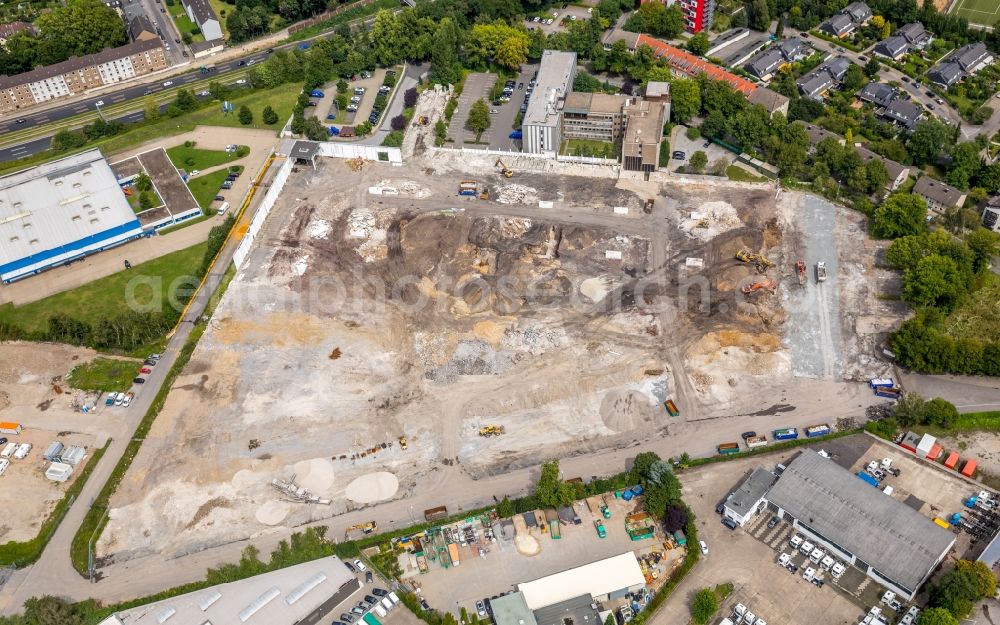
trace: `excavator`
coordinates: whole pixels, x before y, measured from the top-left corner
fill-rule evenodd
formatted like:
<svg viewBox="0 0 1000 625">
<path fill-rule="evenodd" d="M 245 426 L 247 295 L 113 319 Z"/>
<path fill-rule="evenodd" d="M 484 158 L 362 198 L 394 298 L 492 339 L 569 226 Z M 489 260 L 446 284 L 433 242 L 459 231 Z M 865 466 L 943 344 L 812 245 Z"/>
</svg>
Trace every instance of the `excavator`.
<svg viewBox="0 0 1000 625">
<path fill-rule="evenodd" d="M 765 273 L 767 269 L 774 266 L 774 263 L 770 261 L 762 255 L 754 253 L 745 248 L 743 248 L 736 252 L 735 258 L 740 261 L 746 263 L 753 263 L 759 273 Z"/>
<path fill-rule="evenodd" d="M 353 525 L 346 528 L 345 533 L 345 540 L 352 531 L 360 531 L 365 535 L 370 535 L 377 531 L 378 527 L 376 521 L 369 521 L 369 522 Z"/>
<path fill-rule="evenodd" d="M 745 286 L 740 289 L 743 294 L 748 296 L 761 290 L 765 290 L 773 294 L 774 294 L 778 285 L 775 281 L 765 278 Z"/>
<path fill-rule="evenodd" d="M 805 263 L 801 260 L 796 261 L 796 269 L 800 286 L 804 286 L 807 280 Z"/>
<path fill-rule="evenodd" d="M 482 427 L 479 431 L 479 436 L 486 437 L 499 436 L 505 433 L 505 429 L 504 426 L 490 425 Z"/>
<path fill-rule="evenodd" d="M 495 166 L 500 168 L 501 172 L 504 177 L 509 178 L 513 177 L 514 172 L 504 164 L 500 158 L 498 158 L 495 164 Z"/>
</svg>

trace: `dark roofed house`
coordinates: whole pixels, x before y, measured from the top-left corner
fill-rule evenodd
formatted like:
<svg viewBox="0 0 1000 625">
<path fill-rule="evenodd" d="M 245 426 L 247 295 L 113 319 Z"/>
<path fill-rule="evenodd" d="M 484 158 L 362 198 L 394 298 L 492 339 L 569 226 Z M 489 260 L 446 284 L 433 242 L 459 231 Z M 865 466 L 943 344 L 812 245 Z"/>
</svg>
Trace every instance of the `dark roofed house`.
<svg viewBox="0 0 1000 625">
<path fill-rule="evenodd" d="M 819 30 L 835 37 L 844 37 L 850 34 L 857 28 L 857 24 L 847 15 L 838 13 L 819 26 Z"/>
<path fill-rule="evenodd" d="M 847 15 L 857 24 L 861 25 L 866 23 L 872 18 L 873 14 L 870 8 L 863 2 L 855 2 L 850 4 L 842 10 L 842 13 Z"/>
<path fill-rule="evenodd" d="M 210 41 L 218 39 L 222 39 L 223 36 L 219 19 L 208 0 L 181 0 L 182 4 L 189 18 L 201 29 L 206 41 Z"/>
<path fill-rule="evenodd" d="M 896 31 L 895 35 L 904 37 L 912 48 L 925 48 L 933 39 L 931 33 L 926 30 L 921 22 L 912 22 L 901 27 Z"/>
<path fill-rule="evenodd" d="M 948 60 L 957 62 L 964 72 L 968 74 L 974 73 L 986 65 L 992 62 L 993 57 L 983 42 L 976 42 L 978 43 L 969 44 L 957 50 Z"/>
<path fill-rule="evenodd" d="M 958 63 L 952 62 L 940 63 L 934 67 L 928 72 L 927 76 L 933 83 L 946 88 L 951 86 L 959 82 L 964 77 L 964 73 Z"/>
<path fill-rule="evenodd" d="M 603 46 L 606 51 L 610 51 L 613 45 L 618 41 L 624 41 L 630 53 L 636 51 L 639 34 L 625 31 L 620 29 L 614 28 L 604 35 L 601 40 Z"/>
<path fill-rule="evenodd" d="M 838 56 L 822 64 L 806 75 L 798 79 L 796 83 L 803 95 L 815 99 L 821 99 L 830 88 L 838 85 L 844 78 L 851 63 L 846 57 Z"/>
<path fill-rule="evenodd" d="M 747 100 L 752 105 L 761 105 L 768 111 L 769 115 L 773 117 L 774 113 L 779 112 L 787 116 L 789 107 L 789 99 L 785 96 L 770 89 L 765 87 L 761 87 L 754 91 Z"/>
<path fill-rule="evenodd" d="M 778 47 L 772 47 L 762 52 L 743 67 L 747 72 L 762 80 L 769 80 L 777 70 L 789 63 Z"/>
<path fill-rule="evenodd" d="M 930 210 L 939 213 L 943 212 L 948 209 L 962 206 L 967 197 L 965 193 L 940 181 L 935 180 L 925 175 L 919 178 L 912 192 L 922 197 L 926 202 Z"/>
<path fill-rule="evenodd" d="M 149 19 L 146 15 L 140 14 L 129 21 L 128 28 L 130 38 L 134 41 L 141 40 L 154 39 L 158 38 L 155 28 Z"/>
<path fill-rule="evenodd" d="M 882 114 L 882 116 L 911 130 L 915 127 L 918 121 L 923 116 L 923 111 L 909 100 L 895 100 L 886 107 Z"/>
<path fill-rule="evenodd" d="M 899 188 L 906 180 L 909 176 L 910 168 L 890 159 L 884 157 L 866 148 L 861 143 L 855 143 L 855 150 L 865 163 L 875 160 L 881 161 L 886 168 L 888 175 L 888 179 L 885 186 L 885 191 L 892 192 Z"/>
<path fill-rule="evenodd" d="M 834 133 L 812 124 L 807 123 L 801 120 L 793 122 L 801 125 L 805 128 L 809 138 L 810 147 L 813 148 L 818 144 L 825 139 L 831 138 L 835 140 L 841 145 L 845 145 L 845 139 Z"/>
<path fill-rule="evenodd" d="M 823 64 L 821 67 L 831 74 L 838 83 L 842 81 L 851 65 L 850 60 L 843 56 L 838 56 Z"/>
<path fill-rule="evenodd" d="M 896 89 L 888 84 L 876 82 L 871 82 L 866 85 L 857 93 L 857 97 L 863 101 L 868 102 L 880 108 L 888 106 L 897 97 L 898 93 Z"/>
<path fill-rule="evenodd" d="M 910 45 L 906 38 L 900 35 L 894 35 L 880 42 L 874 47 L 873 52 L 876 55 L 894 60 L 899 59 L 909 51 Z"/>
<path fill-rule="evenodd" d="M 4 45 L 9 38 L 20 32 L 34 32 L 34 27 L 29 23 L 22 21 L 16 21 L 12 22 L 0 24 L 0 45 Z"/>
<path fill-rule="evenodd" d="M 788 62 L 793 62 L 801 59 L 805 57 L 807 52 L 805 47 L 801 40 L 797 38 L 793 38 L 782 41 L 777 47 Z"/>
</svg>

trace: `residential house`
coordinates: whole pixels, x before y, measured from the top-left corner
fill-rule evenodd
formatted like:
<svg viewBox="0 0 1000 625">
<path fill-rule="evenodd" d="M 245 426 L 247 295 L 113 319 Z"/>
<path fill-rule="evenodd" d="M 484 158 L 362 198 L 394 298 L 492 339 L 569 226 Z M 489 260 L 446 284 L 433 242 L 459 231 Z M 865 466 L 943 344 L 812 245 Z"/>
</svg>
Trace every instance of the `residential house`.
<svg viewBox="0 0 1000 625">
<path fill-rule="evenodd" d="M 897 162 L 882 156 L 866 148 L 860 143 L 855 143 L 855 150 L 865 163 L 875 160 L 879 160 L 885 165 L 888 175 L 888 180 L 884 189 L 888 192 L 894 191 L 901 187 L 910 174 L 910 168 Z"/>
<path fill-rule="evenodd" d="M 994 58 L 984 43 L 978 42 L 961 47 L 946 57 L 928 72 L 928 77 L 937 85 L 947 88 L 955 84 L 969 75 L 973 74 L 994 61 Z"/>
<path fill-rule="evenodd" d="M 731 73 L 708 61 L 647 35 L 639 34 L 636 46 L 647 45 L 652 48 L 656 57 L 664 59 L 674 74 L 689 77 L 696 77 L 703 74 L 710 79 L 726 82 L 735 90 L 748 96 L 759 86 L 751 81 Z"/>
<path fill-rule="evenodd" d="M 882 57 L 893 60 L 897 60 L 909 52 L 909 44 L 904 36 L 894 35 L 878 43 L 873 49 L 873 54 Z"/>
<path fill-rule="evenodd" d="M 919 178 L 912 192 L 922 197 L 926 202 L 930 210 L 937 213 L 941 213 L 948 209 L 962 206 L 968 196 L 963 192 L 938 180 L 934 180 L 929 176 L 925 175 Z"/>
<path fill-rule="evenodd" d="M 856 95 L 861 100 L 872 104 L 877 108 L 883 108 L 889 106 L 890 103 L 898 97 L 898 91 L 893 87 L 887 84 L 873 81 L 864 86 Z"/>
<path fill-rule="evenodd" d="M 805 129 L 809 138 L 810 149 L 814 149 L 820 142 L 826 139 L 835 139 L 841 146 L 845 145 L 845 139 L 841 136 L 815 125 L 800 120 L 793 122 L 802 125 Z"/>
<path fill-rule="evenodd" d="M 766 109 L 772 118 L 775 113 L 779 112 L 786 116 L 788 115 L 789 104 L 789 100 L 786 96 L 764 87 L 760 87 L 749 96 L 748 101 L 751 105 L 761 105 Z"/>
<path fill-rule="evenodd" d="M 877 44 L 873 50 L 873 54 L 886 58 L 897 60 L 907 53 L 924 48 L 932 41 L 932 36 L 920 22 L 913 22 L 901 27 L 890 37 Z"/>
<path fill-rule="evenodd" d="M 638 46 L 639 34 L 626 31 L 617 28 L 613 28 L 602 37 L 601 41 L 605 51 L 610 51 L 617 41 L 624 41 L 630 53 L 634 53 Z"/>
<path fill-rule="evenodd" d="M 745 65 L 744 69 L 749 73 L 766 82 L 781 68 L 804 57 L 805 53 L 805 48 L 799 39 L 789 39 L 764 51 Z"/>
<path fill-rule="evenodd" d="M 128 30 L 131 41 L 159 39 L 154 26 L 146 15 L 140 14 L 131 19 L 128 24 Z"/>
<path fill-rule="evenodd" d="M 901 27 L 896 31 L 895 35 L 904 37 L 912 48 L 917 49 L 924 49 L 932 42 L 933 38 L 932 34 L 926 30 L 922 23 L 918 22 L 912 22 Z"/>
<path fill-rule="evenodd" d="M 210 0 L 181 0 L 182 5 L 187 15 L 200 29 L 206 41 L 210 41 L 223 38 L 220 21 L 209 1 Z"/>
<path fill-rule="evenodd" d="M 903 126 L 912 131 L 923 114 L 923 110 L 911 101 L 907 100 L 897 99 L 889 104 L 881 113 L 881 116 L 895 123 Z"/>
<path fill-rule="evenodd" d="M 869 7 L 863 2 L 856 2 L 849 5 L 819 26 L 819 30 L 828 34 L 834 37 L 842 38 L 851 34 L 859 27 L 867 23 L 872 18 L 872 13 Z"/>
<path fill-rule="evenodd" d="M 5 47 L 7 40 L 17 33 L 22 32 L 34 33 L 35 31 L 33 26 L 29 23 L 22 21 L 16 21 L 12 22 L 0 24 L 0 46 Z"/>
<path fill-rule="evenodd" d="M 982 215 L 982 225 L 986 228 L 995 232 L 1000 232 L 1000 200 L 995 196 L 989 200 L 984 208 Z"/>
<path fill-rule="evenodd" d="M 168 64 L 161 40 L 157 37 L 150 39 L 141 39 L 121 47 L 106 49 L 97 53 L 80 57 L 74 57 L 69 60 L 12 76 L 0 76 L 0 113 L 8 113 L 31 108 L 41 103 L 79 94 L 94 88 L 117 83 L 167 68 Z"/>
<path fill-rule="evenodd" d="M 840 84 L 852 63 L 845 57 L 839 56 L 825 62 L 803 77 L 799 78 L 796 82 L 802 94 L 808 97 L 819 100 L 832 88 Z"/>
</svg>

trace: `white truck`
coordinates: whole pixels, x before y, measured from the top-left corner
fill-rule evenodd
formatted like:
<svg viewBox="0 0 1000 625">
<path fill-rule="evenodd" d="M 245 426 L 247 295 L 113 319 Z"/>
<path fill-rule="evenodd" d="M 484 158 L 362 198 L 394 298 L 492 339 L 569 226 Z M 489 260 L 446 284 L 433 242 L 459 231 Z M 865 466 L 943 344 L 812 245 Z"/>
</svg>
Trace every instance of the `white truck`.
<svg viewBox="0 0 1000 625">
<path fill-rule="evenodd" d="M 824 282 L 827 277 L 827 269 L 824 261 L 818 261 L 816 264 L 816 278 L 817 282 Z"/>
<path fill-rule="evenodd" d="M 23 443 L 18 446 L 16 451 L 14 452 L 13 457 L 19 460 L 25 458 L 30 451 L 33 446 L 29 443 Z"/>
</svg>

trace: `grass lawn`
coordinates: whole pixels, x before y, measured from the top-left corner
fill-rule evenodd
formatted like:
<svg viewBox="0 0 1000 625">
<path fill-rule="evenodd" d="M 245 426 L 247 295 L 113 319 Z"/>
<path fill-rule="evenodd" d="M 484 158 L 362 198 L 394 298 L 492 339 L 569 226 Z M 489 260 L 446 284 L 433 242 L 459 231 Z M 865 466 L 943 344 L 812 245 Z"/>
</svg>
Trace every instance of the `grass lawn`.
<svg viewBox="0 0 1000 625">
<path fill-rule="evenodd" d="M 178 30 L 181 34 L 186 33 L 190 33 L 198 28 L 196 24 L 189 18 L 178 0 L 172 7 L 166 7 L 169 13 L 173 18 Z M 193 41 L 204 41 L 204 36 L 200 34 L 192 36 Z"/>
<path fill-rule="evenodd" d="M 71 387 L 83 390 L 111 392 L 129 388 L 143 361 L 127 359 L 117 359 L 98 357 L 92 361 L 75 367 L 67 377 Z"/>
<path fill-rule="evenodd" d="M 1000 277 L 990 272 L 986 272 L 983 286 L 971 294 L 967 300 L 949 315 L 945 323 L 946 333 L 956 339 L 969 338 L 984 342 L 1000 342 L 1000 315 L 997 315 L 997 303 L 1000 299 Z"/>
<path fill-rule="evenodd" d="M 768 182 L 767 178 L 760 176 L 756 176 L 742 168 L 735 165 L 730 165 L 726 170 L 726 174 L 730 180 L 744 182 Z"/>
<path fill-rule="evenodd" d="M 136 192 L 131 195 L 126 196 L 128 202 L 133 211 L 137 214 L 150 209 L 141 207 L 140 198 L 140 194 Z M 151 190 L 147 192 L 154 199 L 150 208 L 161 207 L 164 203 L 155 190 Z"/>
<path fill-rule="evenodd" d="M 128 310 L 127 295 L 129 282 L 144 276 L 152 279 L 152 283 L 136 286 L 132 294 L 134 303 L 145 305 L 150 303 L 155 292 L 163 301 L 163 307 L 168 306 L 167 295 L 181 286 L 187 288 L 189 284 L 171 285 L 180 276 L 194 276 L 202 261 L 207 243 L 200 244 L 175 252 L 119 272 L 74 289 L 16 308 L 10 303 L 0 306 L 0 321 L 7 322 L 18 326 L 29 332 L 44 330 L 51 315 L 64 313 L 79 320 L 92 323 L 105 316 L 112 316 Z"/>
<path fill-rule="evenodd" d="M 235 4 L 230 4 L 221 0 L 209 0 L 210 4 L 219 18 L 219 22 L 223 33 L 223 38 L 228 40 L 229 36 L 228 30 L 226 24 L 226 17 L 235 10 Z"/>
<path fill-rule="evenodd" d="M 953 14 L 966 18 L 970 23 L 986 25 L 990 25 L 995 24 L 1000 16 L 1000 9 L 997 5 L 996 0 L 958 0 L 952 11 Z"/>
<path fill-rule="evenodd" d="M 582 156 L 590 156 L 608 158 L 616 158 L 614 143 L 591 140 L 575 139 L 568 139 L 561 145 L 561 154 L 565 155 Z"/>
<path fill-rule="evenodd" d="M 207 211 L 214 197 L 219 193 L 222 183 L 226 180 L 228 173 L 228 169 L 222 169 L 190 180 L 188 184 L 189 188 L 202 209 Z"/>
<path fill-rule="evenodd" d="M 230 153 L 223 150 L 210 150 L 193 147 L 188 148 L 182 144 L 166 150 L 168 156 L 175 167 L 189 171 L 206 169 L 211 167 L 229 162 L 238 158 L 235 152 Z"/>
</svg>

